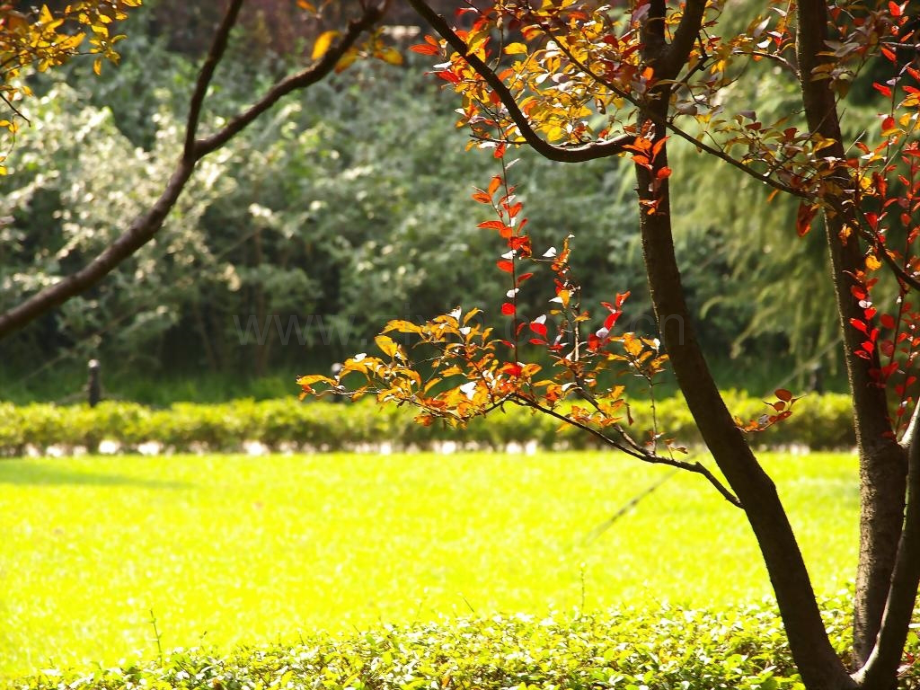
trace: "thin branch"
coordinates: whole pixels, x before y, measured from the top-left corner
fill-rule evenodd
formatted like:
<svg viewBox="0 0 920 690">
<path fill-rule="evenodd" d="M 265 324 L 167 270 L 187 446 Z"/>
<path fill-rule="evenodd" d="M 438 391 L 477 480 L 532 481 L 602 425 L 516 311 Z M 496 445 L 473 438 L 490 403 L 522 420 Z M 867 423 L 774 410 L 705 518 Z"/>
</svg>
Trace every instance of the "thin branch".
<svg viewBox="0 0 920 690">
<path fill-rule="evenodd" d="M 350 22 L 343 36 L 313 65 L 278 82 L 269 89 L 260 100 L 248 109 L 236 115 L 218 132 L 211 136 L 195 142 L 195 155 L 199 159 L 224 145 L 285 96 L 296 90 L 308 87 L 324 78 L 333 70 L 340 59 L 357 40 L 361 34 L 373 27 L 382 17 L 385 5 L 379 4 L 367 9 L 361 17 Z"/>
<path fill-rule="evenodd" d="M 150 209 L 136 218 L 126 231 L 80 270 L 63 278 L 53 285 L 42 290 L 0 315 L 0 339 L 8 335 L 71 298 L 88 290 L 151 240 L 161 228 L 165 219 L 176 203 L 192 174 L 198 161 L 230 140 L 286 94 L 296 89 L 308 86 L 328 75 L 338 61 L 354 44 L 362 33 L 378 22 L 386 6 L 385 2 L 368 7 L 359 19 L 350 23 L 346 32 L 319 61 L 308 69 L 279 82 L 248 110 L 234 118 L 219 132 L 203 140 L 193 139 L 202 105 L 199 101 L 206 93 L 207 87 L 216 65 L 210 58 L 221 59 L 227 34 L 232 26 L 230 18 L 237 11 L 242 0 L 235 0 L 221 24 L 209 57 L 202 69 L 192 99 L 184 142 L 183 153 L 163 192 Z M 189 140 L 194 142 L 189 153 Z"/>
<path fill-rule="evenodd" d="M 750 51 L 748 54 L 755 57 L 759 57 L 777 62 L 782 67 L 789 72 L 798 80 L 800 79 L 800 75 L 798 69 L 788 60 L 779 55 L 760 51 Z"/>
<path fill-rule="evenodd" d="M 186 161 L 192 161 L 194 157 L 194 146 L 202 107 L 211 81 L 218 65 L 222 59 L 227 47 L 229 35 L 236 22 L 244 0 L 232 0 L 230 5 L 214 37 L 206 59 L 199 73 L 191 99 L 187 121 L 185 142 L 183 156 Z"/>
<path fill-rule="evenodd" d="M 533 129 L 528 120 L 518 106 L 515 97 L 494 71 L 479 57 L 469 52 L 467 44 L 457 35 L 446 21 L 422 0 L 407 0 L 419 15 L 435 29 L 451 46 L 488 84 L 499 97 L 527 144 L 541 155 L 552 160 L 569 163 L 582 162 L 627 153 L 625 146 L 632 143 L 636 138 L 632 135 L 623 135 L 614 139 L 602 142 L 569 147 L 555 146 L 542 139 Z"/>
<path fill-rule="evenodd" d="M 758 173 L 720 149 L 706 144 L 677 126 L 673 121 L 650 110 L 645 115 L 656 124 L 664 127 L 698 148 L 741 170 L 746 174 L 776 189 L 801 198 L 810 198 L 807 193 L 784 184 L 770 176 Z M 550 28 L 540 25 L 549 37 L 554 39 L 559 48 L 577 67 L 594 80 L 630 102 L 638 108 L 642 105 L 630 94 L 625 93 L 614 84 L 592 70 L 571 53 L 564 42 L 558 40 Z"/>
<path fill-rule="evenodd" d="M 600 439 L 605 443 L 635 458 L 647 463 L 665 465 L 702 475 L 711 483 L 728 502 L 737 507 L 743 509 L 741 502 L 711 471 L 699 462 L 692 463 L 645 452 L 638 452 L 620 443 L 594 428 L 565 416 L 532 400 L 517 395 L 512 397 L 512 401 L 520 405 L 534 409 L 589 433 Z"/>
</svg>

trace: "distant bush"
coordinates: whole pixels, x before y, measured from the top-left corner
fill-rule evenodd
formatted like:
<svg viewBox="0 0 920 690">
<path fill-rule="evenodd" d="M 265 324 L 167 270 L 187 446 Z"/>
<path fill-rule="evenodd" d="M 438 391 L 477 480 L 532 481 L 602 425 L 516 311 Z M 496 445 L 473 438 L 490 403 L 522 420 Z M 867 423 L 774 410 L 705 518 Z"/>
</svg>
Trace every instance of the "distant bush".
<svg viewBox="0 0 920 690">
<path fill-rule="evenodd" d="M 771 606 L 751 607 L 716 613 L 665 607 L 661 609 L 613 611 L 592 615 L 521 616 L 461 619 L 443 623 L 390 626 L 341 638 L 317 635 L 293 647 L 278 644 L 240 649 L 223 657 L 195 649 L 170 651 L 160 661 L 78 671 L 47 670 L 9 685 L 24 690 L 48 690 L 73 687 L 89 690 L 130 687 L 205 689 L 269 687 L 326 690 L 394 690 L 408 688 L 558 689 L 621 688 L 625 690 L 694 689 L 777 690 L 803 688 L 795 671 L 779 617 Z M 838 601 L 824 604 L 824 622 L 838 651 L 849 647 L 850 616 Z M 917 687 L 920 670 L 913 664 L 901 678 L 900 687 Z M 908 653 L 920 652 L 915 635 L 908 644 Z"/>
<path fill-rule="evenodd" d="M 437 424 L 427 428 L 414 423 L 412 409 L 380 409 L 372 403 L 360 404 L 315 402 L 299 404 L 293 398 L 262 401 L 244 400 L 212 405 L 178 403 L 167 409 L 152 409 L 135 403 L 105 402 L 96 407 L 41 404 L 18 406 L 0 402 L 0 455 L 17 456 L 30 451 L 43 453 L 53 446 L 67 453 L 78 447 L 96 453 L 103 441 L 116 442 L 122 452 L 135 452 L 142 443 L 157 442 L 164 451 L 238 451 L 249 441 L 258 441 L 271 450 L 353 450 L 388 443 L 395 448 L 431 448 L 436 442 L 453 442 L 461 446 L 495 449 L 532 442 L 543 448 L 599 448 L 596 438 L 575 429 L 561 429 L 558 420 L 510 405 L 486 419 L 477 419 L 464 429 L 450 429 Z M 804 446 L 814 449 L 845 449 L 855 444 L 850 404 L 846 395 L 807 396 L 797 404 L 792 418 L 752 438 L 754 444 L 773 447 Z M 682 443 L 693 447 L 701 442 L 691 416 L 681 397 L 660 400 L 655 407 L 660 431 Z M 732 391 L 727 397 L 733 413 L 747 421 L 766 412 L 764 402 Z M 652 427 L 652 409 L 648 401 L 631 404 L 632 430 L 636 440 L 643 441 Z"/>
</svg>

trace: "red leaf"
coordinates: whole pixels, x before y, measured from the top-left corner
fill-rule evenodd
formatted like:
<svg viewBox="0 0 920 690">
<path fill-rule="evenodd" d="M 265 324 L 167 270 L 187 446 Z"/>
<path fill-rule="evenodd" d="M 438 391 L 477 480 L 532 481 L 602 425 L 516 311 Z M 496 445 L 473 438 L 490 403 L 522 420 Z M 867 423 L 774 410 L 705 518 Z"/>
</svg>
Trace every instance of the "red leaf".
<svg viewBox="0 0 920 690">
<path fill-rule="evenodd" d="M 518 284 L 515 286 L 520 286 L 523 282 L 531 278 L 534 274 L 532 272 L 526 273 L 519 275 L 516 282 Z"/>
<path fill-rule="evenodd" d="M 884 132 L 895 128 L 896 122 L 894 118 L 889 115 L 883 119 L 881 128 L 883 133 Z"/>
<path fill-rule="evenodd" d="M 497 262 L 497 265 L 499 269 L 505 272 L 512 273 L 514 270 L 514 265 L 512 261 L 508 260 L 502 260 Z"/>
<path fill-rule="evenodd" d="M 812 221 L 817 212 L 817 207 L 802 202 L 799 206 L 797 214 L 796 229 L 798 236 L 802 237 L 810 231 Z"/>
<path fill-rule="evenodd" d="M 472 198 L 479 203 L 490 204 L 492 203 L 492 199 L 490 195 L 480 190 L 473 194 Z"/>
<path fill-rule="evenodd" d="M 510 303 L 504 303 L 501 307 L 501 312 L 505 315 L 510 316 L 516 314 L 516 308 L 514 304 Z"/>
<path fill-rule="evenodd" d="M 495 149 L 493 153 L 494 158 L 498 159 L 503 158 L 506 150 L 506 144 L 502 141 Z"/>
<path fill-rule="evenodd" d="M 456 84 L 461 82 L 461 78 L 452 72 L 444 70 L 435 72 L 435 75 L 444 80 L 452 84 Z"/>
<path fill-rule="evenodd" d="M 780 388 L 775 391 L 775 394 L 778 399 L 785 402 L 789 402 L 792 398 L 792 394 L 789 390 Z"/>
<path fill-rule="evenodd" d="M 531 243 L 529 236 L 523 235 L 525 236 L 512 237 L 509 241 L 509 245 L 511 249 L 516 251 L 521 249 L 525 249 L 525 254 L 529 256 Z"/>
<path fill-rule="evenodd" d="M 604 322 L 604 329 L 610 330 L 615 324 L 622 312 L 613 312 L 607 316 Z"/>
<path fill-rule="evenodd" d="M 892 93 L 890 87 L 876 82 L 871 85 L 886 97 L 891 97 Z"/>
<path fill-rule="evenodd" d="M 858 330 L 867 335 L 868 335 L 868 328 L 866 324 L 859 319 L 851 318 L 849 323 Z"/>
<path fill-rule="evenodd" d="M 892 16 L 896 17 L 900 17 L 903 11 L 900 5 L 899 5 L 892 0 L 889 0 L 888 6 Z"/>
<path fill-rule="evenodd" d="M 880 318 L 880 322 L 883 327 L 889 329 L 893 329 L 895 326 L 895 320 L 893 316 L 889 314 L 882 314 Z"/>
<path fill-rule="evenodd" d="M 506 374 L 512 377 L 519 377 L 523 371 L 523 367 L 516 363 L 511 363 L 509 362 L 501 367 L 501 372 Z"/>
<path fill-rule="evenodd" d="M 666 166 L 658 170 L 656 174 L 656 178 L 660 180 L 667 178 L 671 175 L 672 171 L 671 168 Z"/>
<path fill-rule="evenodd" d="M 436 55 L 440 52 L 438 47 L 427 44 L 419 44 L 417 45 L 410 46 L 410 50 L 414 52 L 426 55 Z"/>
<path fill-rule="evenodd" d="M 478 228 L 487 229 L 501 230 L 505 227 L 504 223 L 498 220 L 491 220 L 487 221 L 484 221 L 478 224 Z"/>
<path fill-rule="evenodd" d="M 542 339 L 535 338 L 531 338 L 529 341 L 530 344 L 537 345 L 545 345 L 546 341 Z"/>
<path fill-rule="evenodd" d="M 545 338 L 547 334 L 547 328 L 544 323 L 538 322 L 531 322 L 529 326 L 531 330 L 535 333 L 544 337 Z"/>
<path fill-rule="evenodd" d="M 493 196 L 500 186 L 502 181 L 501 175 L 494 175 L 490 183 L 488 189 L 488 193 Z"/>
</svg>

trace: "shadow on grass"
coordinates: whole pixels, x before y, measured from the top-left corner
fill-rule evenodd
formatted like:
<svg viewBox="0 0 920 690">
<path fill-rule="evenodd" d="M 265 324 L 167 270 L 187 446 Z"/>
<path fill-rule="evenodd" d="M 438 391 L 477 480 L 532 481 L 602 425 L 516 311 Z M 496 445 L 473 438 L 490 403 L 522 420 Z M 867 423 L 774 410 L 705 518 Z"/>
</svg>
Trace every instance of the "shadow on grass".
<svg viewBox="0 0 920 690">
<path fill-rule="evenodd" d="M 149 479 L 106 473 L 81 472 L 49 464 L 35 465 L 16 461 L 0 462 L 0 484 L 40 486 L 55 486 L 72 485 L 126 487 L 175 490 L 192 488 L 192 483 L 161 479 Z"/>
</svg>

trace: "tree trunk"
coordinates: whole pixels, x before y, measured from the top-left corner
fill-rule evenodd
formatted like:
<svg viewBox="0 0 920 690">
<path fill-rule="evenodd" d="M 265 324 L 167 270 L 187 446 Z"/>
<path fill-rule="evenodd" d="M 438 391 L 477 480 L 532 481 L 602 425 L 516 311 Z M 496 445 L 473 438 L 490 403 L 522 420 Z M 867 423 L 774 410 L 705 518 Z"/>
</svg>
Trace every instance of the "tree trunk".
<svg viewBox="0 0 920 690">
<path fill-rule="evenodd" d="M 704 440 L 719 467 L 740 500 L 760 546 L 777 599 L 795 661 L 808 690 L 835 690 L 856 687 L 829 642 L 804 561 L 773 482 L 760 466 L 721 398 L 701 351 L 686 303 L 673 247 L 666 184 L 655 215 L 642 212 L 640 224 L 645 261 L 656 318 L 662 329 L 661 336 L 681 388 Z M 648 170 L 636 166 L 640 199 L 651 201 L 648 190 L 652 177 Z M 667 165 L 663 151 L 657 162 L 661 166 Z"/>
<path fill-rule="evenodd" d="M 701 349 L 687 305 L 674 250 L 669 203 L 669 179 L 658 180 L 657 172 L 667 166 L 667 147 L 663 144 L 650 170 L 639 164 L 635 166 L 640 204 L 640 229 L 645 263 L 653 307 L 663 343 L 681 389 L 707 448 L 741 503 L 758 542 L 776 597 L 794 659 L 808 690 L 840 690 L 857 686 L 830 644 L 802 555 L 773 481 L 761 467 L 722 399 Z M 651 0 L 649 15 L 642 32 L 643 56 L 662 85 L 654 89 L 648 105 L 638 113 L 640 131 L 651 131 L 655 144 L 665 137 L 664 127 L 651 124 L 666 122 L 669 106 L 668 81 L 673 80 L 682 68 L 695 39 L 695 30 L 689 33 L 683 22 L 669 46 L 665 36 L 666 0 Z M 702 17 L 702 5 L 688 3 L 686 15 L 696 11 Z"/>
<path fill-rule="evenodd" d="M 871 361 L 855 355 L 862 339 L 850 323 L 851 318 L 863 319 L 862 309 L 852 295 L 849 275 L 864 268 L 864 259 L 857 237 L 842 237 L 845 221 L 839 214 L 824 214 L 838 308 L 845 347 L 845 358 L 852 398 L 860 464 L 860 542 L 854 618 L 854 648 L 856 669 L 864 664 L 873 648 L 885 608 L 904 518 L 907 461 L 904 449 L 895 441 L 888 415 L 885 390 L 874 383 L 868 370 L 879 367 L 877 351 Z M 804 106 L 810 130 L 836 142 L 826 150 L 827 154 L 842 161 L 846 159 L 834 94 L 828 80 L 811 80 L 812 71 L 829 58 L 819 55 L 825 48 L 828 15 L 825 0 L 802 0 L 798 5 L 798 26 L 797 47 Z M 843 171 L 841 188 L 850 186 L 849 176 Z"/>
</svg>

